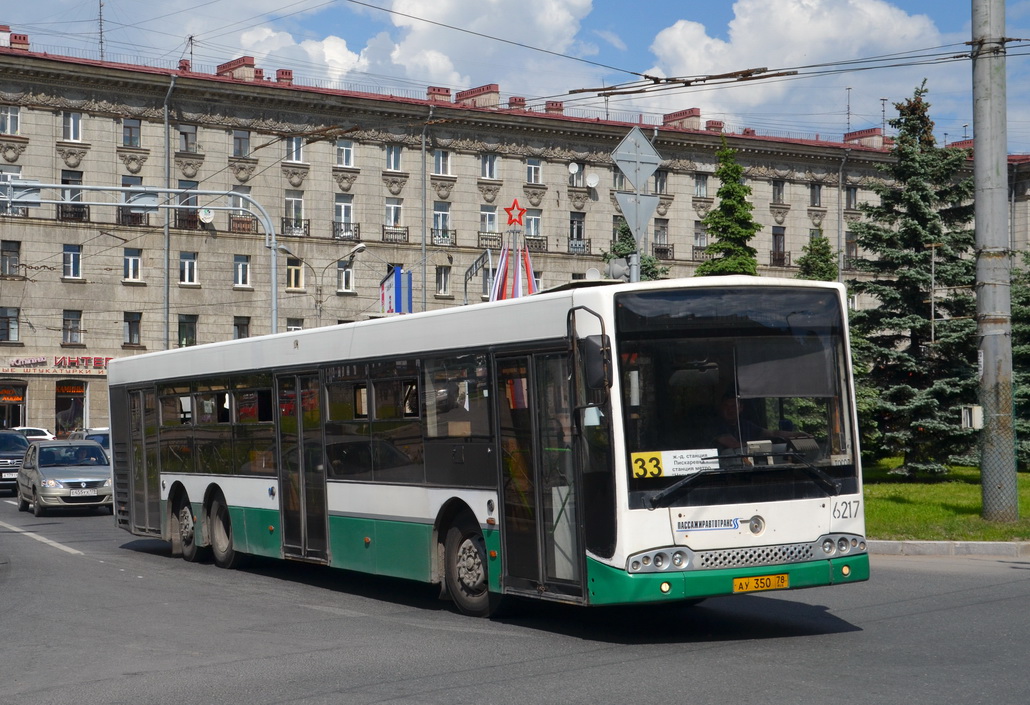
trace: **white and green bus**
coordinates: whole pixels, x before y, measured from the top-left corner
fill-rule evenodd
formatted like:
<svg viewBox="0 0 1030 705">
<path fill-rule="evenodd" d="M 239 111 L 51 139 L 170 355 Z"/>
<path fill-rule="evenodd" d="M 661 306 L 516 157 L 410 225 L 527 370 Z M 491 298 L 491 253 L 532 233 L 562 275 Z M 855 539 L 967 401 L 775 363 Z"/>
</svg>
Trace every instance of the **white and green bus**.
<svg viewBox="0 0 1030 705">
<path fill-rule="evenodd" d="M 467 614 L 487 616 L 509 595 L 588 605 L 683 602 L 736 593 L 833 585 L 868 579 L 858 440 L 843 287 L 836 284 L 749 277 L 716 277 L 562 288 L 529 297 L 158 352 L 111 361 L 109 373 L 117 525 L 135 535 L 161 537 L 189 562 L 208 558 L 229 569 L 246 553 L 435 583 Z"/>
</svg>

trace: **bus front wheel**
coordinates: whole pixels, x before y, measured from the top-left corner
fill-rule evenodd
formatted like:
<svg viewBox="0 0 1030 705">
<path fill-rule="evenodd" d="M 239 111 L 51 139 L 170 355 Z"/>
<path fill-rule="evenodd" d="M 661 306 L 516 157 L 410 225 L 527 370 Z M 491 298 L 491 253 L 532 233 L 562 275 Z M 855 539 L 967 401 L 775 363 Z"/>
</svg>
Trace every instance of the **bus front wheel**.
<svg viewBox="0 0 1030 705">
<path fill-rule="evenodd" d="M 445 579 L 449 595 L 462 613 L 472 616 L 481 617 L 489 616 L 491 612 L 491 601 L 488 587 L 487 566 L 485 543 L 482 533 L 476 528 L 464 524 L 451 527 L 446 535 L 445 544 Z"/>
<path fill-rule="evenodd" d="M 240 564 L 241 555 L 234 547 L 231 517 L 223 498 L 219 497 L 212 501 L 209 517 L 211 546 L 214 562 L 219 567 L 229 569 L 235 568 Z"/>
</svg>

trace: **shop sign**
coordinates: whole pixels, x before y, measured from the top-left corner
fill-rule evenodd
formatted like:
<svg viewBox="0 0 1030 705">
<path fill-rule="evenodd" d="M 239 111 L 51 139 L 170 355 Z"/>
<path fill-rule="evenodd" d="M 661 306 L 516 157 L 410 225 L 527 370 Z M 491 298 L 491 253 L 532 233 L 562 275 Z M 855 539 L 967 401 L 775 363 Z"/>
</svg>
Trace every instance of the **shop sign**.
<svg viewBox="0 0 1030 705">
<path fill-rule="evenodd" d="M 48 364 L 50 357 L 39 356 L 10 359 L 7 367 L 0 366 L 0 374 L 51 374 L 71 376 L 105 376 L 108 364 L 114 357 L 86 356 L 53 356 L 53 364 Z"/>
</svg>

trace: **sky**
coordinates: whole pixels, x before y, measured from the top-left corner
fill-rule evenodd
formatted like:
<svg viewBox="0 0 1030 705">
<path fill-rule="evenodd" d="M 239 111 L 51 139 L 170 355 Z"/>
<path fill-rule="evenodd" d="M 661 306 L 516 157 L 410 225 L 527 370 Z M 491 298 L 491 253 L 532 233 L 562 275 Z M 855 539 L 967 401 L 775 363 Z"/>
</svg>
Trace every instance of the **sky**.
<svg viewBox="0 0 1030 705">
<path fill-rule="evenodd" d="M 567 113 L 660 123 L 662 114 L 699 107 L 704 120 L 723 120 L 727 130 L 754 129 L 760 134 L 838 139 L 847 131 L 881 127 L 897 113 L 893 104 L 909 97 L 925 79 L 939 143 L 973 138 L 970 0 L 738 0 L 732 3 L 689 0 L 432 0 L 61 0 L 5 3 L 0 22 L 29 37 L 33 50 L 98 58 L 117 61 L 174 67 L 181 58 L 191 59 L 195 70 L 212 71 L 216 65 L 247 54 L 269 75 L 279 68 L 293 69 L 296 83 L 376 90 L 424 98 L 426 86 L 449 87 L 453 92 L 492 83 L 499 84 L 502 97 L 524 96 L 531 105 L 548 100 L 564 100 Z M 1010 153 L 1030 154 L 1030 92 L 1022 90 L 1030 77 L 1030 0 L 1007 0 L 1005 36 L 1019 40 L 1008 45 L 1008 142 Z M 728 82 L 710 77 L 762 67 L 768 74 L 798 71 L 797 75 Z M 618 94 L 619 89 L 638 89 L 645 82 L 648 91 Z M 707 79 L 668 83 L 667 78 Z"/>
</svg>

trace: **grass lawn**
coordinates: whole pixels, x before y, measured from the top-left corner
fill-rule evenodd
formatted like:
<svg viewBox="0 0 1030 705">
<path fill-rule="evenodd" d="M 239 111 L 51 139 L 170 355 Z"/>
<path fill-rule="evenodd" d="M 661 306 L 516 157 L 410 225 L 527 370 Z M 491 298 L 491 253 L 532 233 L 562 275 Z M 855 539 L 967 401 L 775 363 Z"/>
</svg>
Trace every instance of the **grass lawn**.
<svg viewBox="0 0 1030 705">
<path fill-rule="evenodd" d="M 1015 522 L 988 522 L 981 518 L 982 502 L 979 468 L 958 467 L 942 477 L 912 479 L 888 472 L 896 463 L 884 462 L 866 467 L 864 472 L 866 508 L 865 512 L 867 537 L 871 539 L 896 540 L 1030 541 L 1030 474 L 1019 473 L 1017 479 L 1019 502 L 1019 520 Z"/>
</svg>

